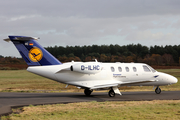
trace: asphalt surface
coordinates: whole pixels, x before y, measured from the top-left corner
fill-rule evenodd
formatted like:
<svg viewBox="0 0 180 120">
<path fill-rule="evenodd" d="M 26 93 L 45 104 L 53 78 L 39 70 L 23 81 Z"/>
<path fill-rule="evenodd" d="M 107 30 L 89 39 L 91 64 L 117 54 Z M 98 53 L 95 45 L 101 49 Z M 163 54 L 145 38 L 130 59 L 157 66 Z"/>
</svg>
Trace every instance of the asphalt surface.
<svg viewBox="0 0 180 120">
<path fill-rule="evenodd" d="M 162 91 L 161 94 L 154 94 L 156 93 L 152 91 L 150 92 L 122 92 L 123 96 L 117 95 L 114 97 L 110 97 L 109 98 L 108 93 L 96 92 L 92 93 L 91 96 L 85 96 L 84 93 L 3 93 L 5 92 L 0 93 L 0 116 L 2 115 L 6 115 L 12 113 L 12 110 L 10 109 L 14 108 L 31 105 L 38 105 L 49 104 L 53 104 L 64 103 L 62 104 L 77 102 L 81 102 L 96 101 L 100 102 L 105 101 L 140 101 L 149 100 L 147 101 L 154 100 L 180 100 L 180 91 Z"/>
</svg>

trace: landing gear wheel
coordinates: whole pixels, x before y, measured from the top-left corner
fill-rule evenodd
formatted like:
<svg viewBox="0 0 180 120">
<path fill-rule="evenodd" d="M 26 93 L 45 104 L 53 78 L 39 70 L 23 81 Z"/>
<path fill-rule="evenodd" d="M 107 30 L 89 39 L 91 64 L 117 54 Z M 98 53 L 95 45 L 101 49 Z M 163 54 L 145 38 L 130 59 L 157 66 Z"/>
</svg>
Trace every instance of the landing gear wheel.
<svg viewBox="0 0 180 120">
<path fill-rule="evenodd" d="M 90 96 L 93 91 L 94 90 L 91 90 L 87 88 L 84 90 L 84 94 L 87 96 Z"/>
<path fill-rule="evenodd" d="M 115 93 L 113 89 L 111 89 L 108 94 L 109 94 L 109 97 L 115 97 Z"/>
<path fill-rule="evenodd" d="M 160 94 L 161 92 L 161 90 L 158 86 L 155 90 L 156 95 L 157 94 Z"/>
</svg>

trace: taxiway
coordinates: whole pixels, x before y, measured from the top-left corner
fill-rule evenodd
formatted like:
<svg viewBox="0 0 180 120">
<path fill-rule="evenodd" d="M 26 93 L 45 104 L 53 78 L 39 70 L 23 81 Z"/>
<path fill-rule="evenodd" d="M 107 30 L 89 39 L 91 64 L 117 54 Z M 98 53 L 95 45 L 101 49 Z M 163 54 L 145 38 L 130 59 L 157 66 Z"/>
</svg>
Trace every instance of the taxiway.
<svg viewBox="0 0 180 120">
<path fill-rule="evenodd" d="M 160 94 L 155 94 L 155 92 L 151 91 L 145 92 L 122 92 L 123 96 L 117 95 L 114 97 L 109 97 L 108 94 L 109 93 L 95 92 L 91 94 L 93 95 L 89 96 L 85 96 L 84 93 L 12 93 L 14 92 L 9 93 L 1 92 L 0 95 L 0 116 L 3 115 L 5 115 L 10 113 L 13 111 L 10 109 L 14 108 L 31 105 L 35 105 L 52 104 L 63 104 L 77 102 L 84 102 L 95 101 L 99 102 L 108 101 L 143 101 L 148 100 L 146 101 L 157 100 L 180 100 L 180 91 L 162 91 L 162 93 Z"/>
</svg>

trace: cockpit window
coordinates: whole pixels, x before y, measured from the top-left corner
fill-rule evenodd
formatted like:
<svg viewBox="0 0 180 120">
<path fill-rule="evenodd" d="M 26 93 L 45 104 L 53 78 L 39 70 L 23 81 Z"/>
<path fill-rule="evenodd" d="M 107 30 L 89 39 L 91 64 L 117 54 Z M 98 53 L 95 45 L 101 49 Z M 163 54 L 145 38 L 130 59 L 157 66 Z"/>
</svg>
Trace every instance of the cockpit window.
<svg viewBox="0 0 180 120">
<path fill-rule="evenodd" d="M 152 72 L 156 72 L 156 70 L 154 70 L 151 66 L 147 66 L 151 69 Z"/>
<path fill-rule="evenodd" d="M 119 72 L 122 72 L 122 68 L 120 67 L 118 67 Z"/>
<path fill-rule="evenodd" d="M 111 67 L 111 71 L 114 72 L 115 70 L 115 68 L 113 67 Z"/>
<path fill-rule="evenodd" d="M 151 70 L 145 65 L 143 65 L 143 68 L 145 72 L 151 72 Z"/>
<path fill-rule="evenodd" d="M 125 67 L 127 73 L 128 71 L 129 73 L 129 67 Z"/>
</svg>

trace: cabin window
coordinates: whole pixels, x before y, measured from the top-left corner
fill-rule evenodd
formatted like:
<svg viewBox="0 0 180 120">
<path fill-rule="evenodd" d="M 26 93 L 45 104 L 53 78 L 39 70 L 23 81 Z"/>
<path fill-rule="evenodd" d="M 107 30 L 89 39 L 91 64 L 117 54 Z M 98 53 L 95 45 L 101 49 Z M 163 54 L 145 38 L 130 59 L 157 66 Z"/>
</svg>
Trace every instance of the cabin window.
<svg viewBox="0 0 180 120">
<path fill-rule="evenodd" d="M 151 71 L 147 66 L 143 65 L 143 68 L 145 72 L 151 72 Z"/>
<path fill-rule="evenodd" d="M 114 72 L 115 70 L 115 68 L 113 67 L 111 67 L 111 71 Z"/>
<path fill-rule="evenodd" d="M 119 72 L 122 72 L 122 68 L 120 67 L 118 67 Z"/>
<path fill-rule="evenodd" d="M 127 73 L 128 71 L 129 73 L 129 67 L 125 67 Z"/>
<path fill-rule="evenodd" d="M 136 67 L 133 67 L 133 71 L 136 72 L 137 72 L 137 71 Z"/>
</svg>

